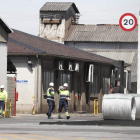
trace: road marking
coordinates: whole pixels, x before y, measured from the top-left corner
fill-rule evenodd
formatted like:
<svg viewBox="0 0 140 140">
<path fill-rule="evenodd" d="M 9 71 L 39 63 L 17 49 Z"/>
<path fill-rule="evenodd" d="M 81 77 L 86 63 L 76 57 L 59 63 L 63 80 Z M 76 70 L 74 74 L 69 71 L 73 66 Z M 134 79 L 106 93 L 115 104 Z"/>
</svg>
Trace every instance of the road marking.
<svg viewBox="0 0 140 140">
<path fill-rule="evenodd" d="M 31 135 L 29 136 L 33 136 L 41 138 L 45 138 L 55 140 L 61 140 L 59 139 L 53 138 L 44 136 L 38 135 Z"/>
<path fill-rule="evenodd" d="M 36 140 L 38 139 L 33 139 L 29 138 L 21 137 L 17 135 L 7 135 L 5 136 L 16 138 L 29 140 Z"/>
<path fill-rule="evenodd" d="M 112 140 L 110 139 L 100 139 L 103 140 Z"/>
<path fill-rule="evenodd" d="M 8 140 L 10 139 L 0 138 L 0 140 Z"/>
<path fill-rule="evenodd" d="M 61 137 L 64 138 L 74 139 L 81 140 L 87 140 L 85 139 L 78 138 L 70 137 Z"/>
</svg>

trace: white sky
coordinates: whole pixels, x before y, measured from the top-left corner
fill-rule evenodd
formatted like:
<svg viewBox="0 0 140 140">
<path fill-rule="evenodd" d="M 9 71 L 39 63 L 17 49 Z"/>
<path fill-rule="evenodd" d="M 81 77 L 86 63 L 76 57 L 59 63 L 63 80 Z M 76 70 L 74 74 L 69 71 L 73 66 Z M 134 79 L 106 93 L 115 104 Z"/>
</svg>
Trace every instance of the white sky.
<svg viewBox="0 0 140 140">
<path fill-rule="evenodd" d="M 50 1 L 44 0 L 0 0 L 0 17 L 12 28 L 26 32 L 31 34 L 38 35 L 39 33 L 39 11 L 42 6 L 47 2 L 75 2 L 75 3 L 79 10 L 81 15 L 80 20 L 80 24 L 119 24 L 119 18 L 125 13 L 130 13 L 134 14 L 137 18 L 140 10 L 140 0 L 48 0 Z"/>
</svg>

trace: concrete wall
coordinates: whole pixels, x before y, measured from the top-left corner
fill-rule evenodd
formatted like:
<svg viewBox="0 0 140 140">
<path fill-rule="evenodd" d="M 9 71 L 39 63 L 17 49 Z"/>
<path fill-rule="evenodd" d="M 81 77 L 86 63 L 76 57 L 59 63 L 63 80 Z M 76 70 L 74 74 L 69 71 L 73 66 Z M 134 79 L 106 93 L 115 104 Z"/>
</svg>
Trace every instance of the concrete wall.
<svg viewBox="0 0 140 140">
<path fill-rule="evenodd" d="M 138 43 L 118 43 L 114 42 L 112 43 L 96 43 L 92 42 L 94 43 L 84 42 L 65 42 L 65 43 L 67 46 L 76 48 L 81 49 L 138 49 Z"/>
<path fill-rule="evenodd" d="M 31 71 L 31 67 L 27 64 L 27 57 L 9 57 L 15 66 L 17 70 L 17 80 L 28 80 L 28 83 L 17 83 L 17 91 L 19 94 L 17 104 L 17 113 L 31 113 L 32 109 L 33 99 L 32 101 L 32 96 L 35 95 L 36 95 L 36 78 L 35 73 L 36 75 L 36 59 L 35 57 L 31 58 L 33 57 L 30 58 L 33 63 L 33 67 Z"/>
<path fill-rule="evenodd" d="M 42 12 L 40 12 L 41 16 L 42 14 L 46 14 L 50 15 L 50 12 L 51 12 L 52 15 L 56 15 L 57 14 L 61 15 L 61 23 L 59 24 L 50 24 L 46 23 L 48 24 L 42 22 L 42 18 L 40 18 L 40 31 L 39 36 L 50 40 L 64 44 L 64 42 L 65 36 L 68 31 L 69 28 L 72 23 L 73 22 L 71 22 L 75 14 L 75 12 L 73 8 L 74 7 L 70 7 L 68 11 L 64 12 L 59 12 L 59 11 L 57 12 L 51 11 L 47 12 L 48 11 L 44 12 L 46 11 Z M 49 19 L 49 17 L 46 18 Z"/>
<path fill-rule="evenodd" d="M 61 24 L 45 24 L 41 22 L 41 17 L 40 20 L 40 29 L 39 27 L 40 31 L 40 37 L 44 37 L 43 38 L 51 40 L 57 42 L 62 43 L 64 42 L 65 32 L 65 14 L 64 12 L 60 13 L 59 11 L 59 14 L 62 14 L 62 18 L 63 17 L 61 21 Z M 56 12 L 53 12 L 54 15 Z M 46 13 L 47 15 L 47 12 Z"/>
<path fill-rule="evenodd" d="M 7 90 L 7 43 L 1 43 L 0 41 L 0 85 L 4 85 L 5 86 L 5 90 Z"/>
<path fill-rule="evenodd" d="M 8 99 L 11 99 L 12 101 L 11 113 L 12 117 L 14 114 L 15 100 L 15 76 L 14 78 L 12 74 L 12 77 L 10 76 L 7 77 L 7 89 L 8 95 Z"/>
</svg>

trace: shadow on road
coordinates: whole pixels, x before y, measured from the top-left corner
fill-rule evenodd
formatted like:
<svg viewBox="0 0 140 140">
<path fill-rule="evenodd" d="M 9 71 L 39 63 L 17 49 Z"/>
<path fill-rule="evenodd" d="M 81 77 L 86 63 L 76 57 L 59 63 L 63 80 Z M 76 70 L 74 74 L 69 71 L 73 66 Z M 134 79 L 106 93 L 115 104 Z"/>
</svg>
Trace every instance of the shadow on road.
<svg viewBox="0 0 140 140">
<path fill-rule="evenodd" d="M 136 126 L 140 127 L 140 120 L 133 121 L 127 120 L 102 120 L 98 121 L 92 120 L 94 121 L 70 121 L 68 122 L 64 121 L 50 122 L 41 122 L 38 124 L 43 125 L 91 125 L 106 126 Z"/>
</svg>

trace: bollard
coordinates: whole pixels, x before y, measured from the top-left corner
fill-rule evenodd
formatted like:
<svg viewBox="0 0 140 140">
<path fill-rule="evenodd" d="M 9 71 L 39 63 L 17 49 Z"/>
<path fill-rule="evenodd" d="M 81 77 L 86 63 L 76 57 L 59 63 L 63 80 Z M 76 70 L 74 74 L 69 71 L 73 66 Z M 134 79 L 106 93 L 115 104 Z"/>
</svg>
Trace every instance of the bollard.
<svg viewBox="0 0 140 140">
<path fill-rule="evenodd" d="M 33 104 L 32 115 L 35 115 L 35 96 L 33 96 Z"/>
<path fill-rule="evenodd" d="M 98 99 L 95 99 L 94 102 L 94 114 L 98 114 Z"/>
</svg>

